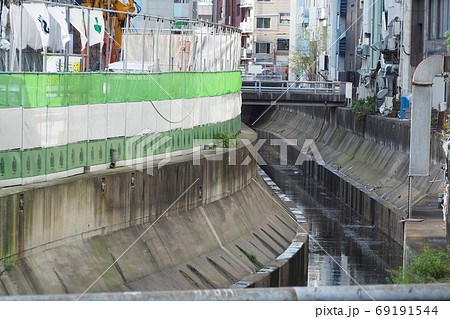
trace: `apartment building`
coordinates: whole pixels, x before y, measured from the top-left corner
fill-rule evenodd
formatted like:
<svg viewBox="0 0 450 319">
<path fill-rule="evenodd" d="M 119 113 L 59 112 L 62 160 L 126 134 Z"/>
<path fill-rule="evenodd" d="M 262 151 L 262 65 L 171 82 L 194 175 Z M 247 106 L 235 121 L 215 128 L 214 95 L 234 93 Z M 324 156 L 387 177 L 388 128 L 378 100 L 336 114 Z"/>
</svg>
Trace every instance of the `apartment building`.
<svg viewBox="0 0 450 319">
<path fill-rule="evenodd" d="M 450 27 L 450 0 L 390 0 L 378 1 L 356 0 L 291 0 L 291 42 L 299 46 L 302 41 L 306 42 L 315 40 L 314 31 L 319 26 L 327 26 L 327 46 L 318 59 L 316 72 L 322 76 L 326 75 L 327 79 L 352 82 L 359 97 L 376 96 L 377 109 L 382 112 L 391 109 L 395 100 L 403 96 L 408 97 L 411 92 L 411 79 L 414 69 L 425 58 L 435 54 L 447 54 L 444 34 Z M 444 83 L 443 78 L 436 78 L 433 87 L 432 107 L 440 109 L 444 109 L 449 98 L 448 84 Z M 291 73 L 289 78 L 293 80 L 300 75 Z"/>
<path fill-rule="evenodd" d="M 257 64 L 265 66 L 282 67 L 287 67 L 290 44 L 289 36 L 290 28 L 290 0 L 240 0 L 240 4 L 242 19 L 240 26 L 242 33 L 242 60 L 243 64 Z"/>
<path fill-rule="evenodd" d="M 185 19 L 197 19 L 197 0 L 141 0 L 136 2 L 142 7 L 142 13 L 154 15 L 163 17 Z"/>
</svg>

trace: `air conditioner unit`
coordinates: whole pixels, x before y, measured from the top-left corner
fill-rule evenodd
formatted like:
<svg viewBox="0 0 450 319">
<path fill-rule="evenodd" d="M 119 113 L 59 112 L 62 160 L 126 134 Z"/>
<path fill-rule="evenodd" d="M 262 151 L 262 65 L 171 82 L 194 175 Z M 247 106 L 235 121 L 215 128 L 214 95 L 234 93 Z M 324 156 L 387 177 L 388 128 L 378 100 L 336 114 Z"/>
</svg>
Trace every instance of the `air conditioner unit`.
<svg viewBox="0 0 450 319">
<path fill-rule="evenodd" d="M 356 50 L 356 54 L 359 56 L 369 56 L 370 54 L 370 45 L 359 45 L 361 46 L 357 46 Z"/>
<path fill-rule="evenodd" d="M 320 55 L 319 58 L 319 69 L 322 71 L 328 71 L 328 56 L 326 55 Z"/>
<path fill-rule="evenodd" d="M 399 36 L 401 33 L 401 22 L 399 21 L 395 21 L 393 24 L 393 35 L 395 36 Z"/>
</svg>

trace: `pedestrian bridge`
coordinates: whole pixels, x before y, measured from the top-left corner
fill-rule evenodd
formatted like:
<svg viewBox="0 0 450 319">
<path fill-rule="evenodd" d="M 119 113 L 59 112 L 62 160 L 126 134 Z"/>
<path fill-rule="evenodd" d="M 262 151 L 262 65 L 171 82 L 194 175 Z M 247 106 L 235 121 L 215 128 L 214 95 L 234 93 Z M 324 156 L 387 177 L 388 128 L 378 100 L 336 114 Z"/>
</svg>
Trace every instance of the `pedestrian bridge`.
<svg viewBox="0 0 450 319">
<path fill-rule="evenodd" d="M 260 104 L 269 103 L 276 100 L 281 102 L 306 103 L 310 102 L 315 104 L 327 102 L 342 105 L 345 101 L 345 92 L 346 82 L 325 82 L 297 81 L 293 82 L 287 81 L 251 80 L 243 80 L 242 85 L 242 96 L 244 102 L 252 104 L 256 102 Z"/>
<path fill-rule="evenodd" d="M 242 95 L 242 119 L 244 123 L 250 124 L 260 116 L 274 106 L 279 105 L 291 105 L 341 107 L 347 105 L 346 92 L 346 82 L 315 82 L 297 81 L 293 82 L 287 81 L 251 80 L 243 80 L 241 89 Z"/>
</svg>

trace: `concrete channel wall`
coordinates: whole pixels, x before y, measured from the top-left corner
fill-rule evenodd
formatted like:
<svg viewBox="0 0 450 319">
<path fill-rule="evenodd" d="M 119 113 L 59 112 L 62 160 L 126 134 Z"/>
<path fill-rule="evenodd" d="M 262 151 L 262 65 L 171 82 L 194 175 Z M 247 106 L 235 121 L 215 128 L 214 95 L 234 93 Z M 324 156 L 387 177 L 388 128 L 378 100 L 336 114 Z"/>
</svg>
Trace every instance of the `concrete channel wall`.
<svg viewBox="0 0 450 319">
<path fill-rule="evenodd" d="M 305 285 L 307 256 L 307 236 L 291 259 L 279 262 L 275 259 L 290 246 L 299 230 L 294 214 L 279 200 L 256 172 L 256 162 L 252 159 L 248 165 L 240 165 L 250 154 L 248 149 L 242 146 L 236 149 L 237 165 L 230 165 L 228 156 L 217 156 L 215 150 L 202 151 L 199 165 L 194 165 L 191 154 L 175 157 L 170 162 L 152 172 L 125 167 L 75 176 L 43 183 L 0 190 L 0 265 L 13 264 L 13 269 L 0 275 L 0 295 L 11 295 L 82 293 L 90 286 L 89 292 L 120 291 L 153 291 L 158 290 L 220 288 L 229 287 L 247 276 L 251 287 Z M 271 264 L 278 279 L 268 273 L 259 273 L 250 278 L 255 270 Z M 256 133 L 244 127 L 239 137 L 256 142 Z M 301 277 L 295 274 L 302 268 Z"/>
<path fill-rule="evenodd" d="M 256 124 L 254 128 L 258 133 L 260 138 L 281 138 L 298 139 L 297 147 L 288 147 L 288 156 L 291 163 L 295 162 L 306 139 L 313 139 L 324 161 L 324 165 L 318 165 L 317 158 L 304 162 L 304 168 L 307 173 L 330 189 L 348 208 L 358 212 L 399 243 L 403 245 L 403 223 L 398 222 L 406 216 L 408 192 L 409 123 L 395 119 L 382 118 L 378 116 L 367 116 L 363 118 L 345 108 L 296 106 L 281 105 L 275 107 Z M 432 139 L 431 150 L 430 177 L 415 177 L 412 182 L 413 192 L 413 202 L 417 202 L 426 193 L 436 190 L 442 183 L 444 173 L 441 168 L 444 158 L 439 138 L 436 134 Z"/>
</svg>

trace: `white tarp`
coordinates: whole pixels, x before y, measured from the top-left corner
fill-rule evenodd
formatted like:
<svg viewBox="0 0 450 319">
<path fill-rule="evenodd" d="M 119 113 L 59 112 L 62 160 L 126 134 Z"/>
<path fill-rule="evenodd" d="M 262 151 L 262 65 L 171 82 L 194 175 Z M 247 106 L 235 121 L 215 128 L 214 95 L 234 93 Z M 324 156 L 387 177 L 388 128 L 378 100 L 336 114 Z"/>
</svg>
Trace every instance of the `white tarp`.
<svg viewBox="0 0 450 319">
<path fill-rule="evenodd" d="M 53 51 L 57 51 L 65 48 L 66 43 L 70 41 L 70 37 L 69 33 L 65 7 L 55 6 L 53 7 L 48 7 L 52 27 L 50 31 L 49 48 Z"/>
<path fill-rule="evenodd" d="M 126 105 L 126 136 L 133 136 L 139 134 L 141 134 L 141 132 L 144 128 L 143 127 L 143 111 L 142 103 L 140 102 L 128 102 Z"/>
<path fill-rule="evenodd" d="M 24 124 L 23 133 L 23 145 L 24 149 L 28 149 L 45 146 L 47 139 L 46 135 L 47 131 L 47 108 L 24 108 L 23 111 L 23 120 Z"/>
<path fill-rule="evenodd" d="M 157 132 L 160 132 L 169 131 L 171 127 L 169 122 L 168 122 L 164 119 L 170 119 L 171 117 L 171 106 L 172 102 L 169 100 L 164 100 L 162 101 L 156 101 L 159 103 L 154 104 L 160 114 L 158 114 L 157 125 Z M 164 118 L 161 117 L 163 116 Z"/>
<path fill-rule="evenodd" d="M 172 130 L 180 128 L 182 128 L 182 122 L 185 117 L 188 116 L 189 109 L 187 107 L 184 99 L 177 99 L 175 100 L 171 100 L 170 109 L 170 114 L 167 118 L 173 123 L 170 123 L 170 129 Z"/>
<path fill-rule="evenodd" d="M 80 33 L 81 40 L 82 50 L 84 50 L 86 45 L 87 40 L 85 26 L 84 15 L 84 11 L 86 10 L 75 8 L 70 8 L 70 22 L 75 29 Z"/>
<path fill-rule="evenodd" d="M 189 35 L 173 34 L 169 36 L 168 34 L 159 34 L 147 31 L 145 35 L 141 32 L 132 33 L 124 35 L 123 42 L 123 48 L 126 52 L 126 57 L 129 62 L 142 65 L 142 62 L 152 66 L 150 71 L 155 71 L 158 66 L 160 71 L 212 71 L 235 70 L 240 63 L 238 35 L 226 33 L 216 33 L 213 37 L 212 33 L 196 33 Z"/>
<path fill-rule="evenodd" d="M 48 112 L 47 119 L 47 142 L 46 147 L 50 147 L 64 145 L 68 144 L 68 107 L 59 107 L 55 108 L 51 108 L 47 108 Z"/>
<path fill-rule="evenodd" d="M 84 105 L 73 105 L 68 107 L 8 108 L 0 108 L 0 150 L 16 149 L 20 148 L 23 142 L 23 149 L 29 149 L 46 146 L 50 147 L 89 140 L 99 140 L 124 136 L 131 137 L 144 131 L 161 132 L 177 129 L 190 129 L 194 127 L 231 120 L 239 115 L 241 98 L 240 92 L 228 95 L 190 99 L 153 101 L 153 106 L 150 101 L 127 103 L 119 103 Z M 23 131 L 22 129 L 22 113 L 23 111 Z"/>
<path fill-rule="evenodd" d="M 51 26 L 50 23 L 49 14 L 46 7 L 43 3 L 24 3 L 23 6 L 26 12 L 27 12 L 35 26 L 41 40 L 41 47 L 47 47 L 48 45 L 50 30 Z M 31 27 L 28 31 L 34 31 Z M 37 49 L 39 48 L 34 48 Z"/>
<path fill-rule="evenodd" d="M 160 121 L 160 118 L 152 104 L 148 101 L 144 101 L 142 102 L 143 106 L 143 128 L 144 130 L 148 130 L 152 132 L 157 132 L 157 122 Z M 154 101 L 155 106 L 158 107 L 159 101 Z"/>
<path fill-rule="evenodd" d="M 89 105 L 88 110 L 89 117 L 88 120 L 88 136 L 89 140 L 98 140 L 105 139 L 107 135 L 107 104 L 95 104 L 93 105 Z"/>
<path fill-rule="evenodd" d="M 69 132 L 68 141 L 70 143 L 74 143 L 87 140 L 88 138 L 88 105 L 73 105 L 68 107 L 69 113 L 69 119 L 68 128 Z"/>
<path fill-rule="evenodd" d="M 105 29 L 104 31 L 105 26 L 103 16 L 103 12 L 99 11 L 90 10 L 89 13 L 89 33 L 88 31 L 89 39 L 89 46 L 92 46 L 96 44 L 101 43 L 103 46 L 104 39 Z"/>
<path fill-rule="evenodd" d="M 22 134 L 22 108 L 0 108 L 0 150 L 19 149 L 21 148 Z"/>
<path fill-rule="evenodd" d="M 125 123 L 124 119 L 126 118 L 126 103 L 109 103 L 108 106 L 108 117 L 107 136 L 108 138 L 115 137 L 120 137 L 125 136 Z"/>
</svg>

